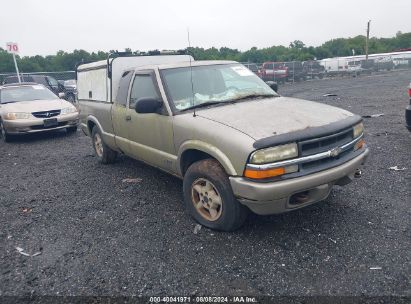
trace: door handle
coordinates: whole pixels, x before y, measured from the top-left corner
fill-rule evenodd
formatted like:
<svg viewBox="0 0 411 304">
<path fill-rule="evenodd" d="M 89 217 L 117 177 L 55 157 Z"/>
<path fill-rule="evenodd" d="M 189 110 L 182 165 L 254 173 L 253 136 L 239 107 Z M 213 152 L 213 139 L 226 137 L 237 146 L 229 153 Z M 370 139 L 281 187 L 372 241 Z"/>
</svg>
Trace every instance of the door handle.
<svg viewBox="0 0 411 304">
<path fill-rule="evenodd" d="M 131 119 L 131 115 L 127 115 L 125 118 L 126 121 L 130 121 Z"/>
</svg>

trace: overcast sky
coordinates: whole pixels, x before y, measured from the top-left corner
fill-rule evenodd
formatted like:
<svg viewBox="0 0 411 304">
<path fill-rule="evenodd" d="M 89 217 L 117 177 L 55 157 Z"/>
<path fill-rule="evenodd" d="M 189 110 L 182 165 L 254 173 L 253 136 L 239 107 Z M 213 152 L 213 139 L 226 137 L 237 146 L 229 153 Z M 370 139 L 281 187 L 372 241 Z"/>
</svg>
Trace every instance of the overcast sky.
<svg viewBox="0 0 411 304">
<path fill-rule="evenodd" d="M 365 33 L 366 23 L 371 18 L 371 36 L 384 37 L 393 37 L 397 31 L 411 32 L 411 0 L 384 1 L 360 0 L 284 0 L 280 1 L 268 0 L 149 0 L 145 1 L 119 0 L 14 0 L 10 1 L 2 0 L 0 8 L 0 47 L 4 48 L 9 41 L 18 42 L 21 56 L 55 54 L 58 50 L 71 51 L 75 49 L 83 49 L 93 51 L 123 50 L 128 47 L 133 50 L 178 49 L 187 47 L 187 27 L 190 31 L 191 45 L 207 48 L 224 46 L 245 50 L 255 46 L 260 48 L 275 45 L 287 45 L 294 40 L 301 40 L 307 45 L 317 46 L 332 38 L 343 37 L 351 37 Z"/>
</svg>

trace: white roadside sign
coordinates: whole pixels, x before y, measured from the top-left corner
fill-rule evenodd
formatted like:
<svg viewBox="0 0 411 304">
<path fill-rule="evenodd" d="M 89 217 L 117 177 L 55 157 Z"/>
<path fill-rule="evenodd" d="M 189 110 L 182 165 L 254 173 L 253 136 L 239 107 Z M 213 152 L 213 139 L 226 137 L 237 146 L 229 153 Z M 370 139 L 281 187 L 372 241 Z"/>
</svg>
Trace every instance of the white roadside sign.
<svg viewBox="0 0 411 304">
<path fill-rule="evenodd" d="M 13 54 L 18 54 L 19 52 L 19 48 L 17 43 L 12 42 L 8 42 L 7 45 L 7 52 Z"/>
<path fill-rule="evenodd" d="M 7 52 L 13 54 L 13 58 L 16 70 L 16 72 L 18 79 L 19 83 L 21 83 L 21 79 L 19 73 L 18 67 L 16 59 L 16 54 L 20 53 L 19 52 L 18 44 L 13 42 L 9 42 L 5 45 L 7 45 Z"/>
</svg>

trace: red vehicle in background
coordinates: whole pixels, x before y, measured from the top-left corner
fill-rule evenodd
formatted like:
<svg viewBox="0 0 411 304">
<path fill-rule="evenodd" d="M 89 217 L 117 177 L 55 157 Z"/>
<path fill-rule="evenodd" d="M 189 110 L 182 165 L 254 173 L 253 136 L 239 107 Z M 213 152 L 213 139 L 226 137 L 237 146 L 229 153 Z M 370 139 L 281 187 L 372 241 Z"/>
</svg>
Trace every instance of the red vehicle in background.
<svg viewBox="0 0 411 304">
<path fill-rule="evenodd" d="M 262 66 L 258 72 L 258 76 L 264 80 L 265 81 L 275 81 L 284 83 L 288 78 L 288 67 L 285 66 L 284 63 L 274 62 L 264 62 Z"/>
</svg>

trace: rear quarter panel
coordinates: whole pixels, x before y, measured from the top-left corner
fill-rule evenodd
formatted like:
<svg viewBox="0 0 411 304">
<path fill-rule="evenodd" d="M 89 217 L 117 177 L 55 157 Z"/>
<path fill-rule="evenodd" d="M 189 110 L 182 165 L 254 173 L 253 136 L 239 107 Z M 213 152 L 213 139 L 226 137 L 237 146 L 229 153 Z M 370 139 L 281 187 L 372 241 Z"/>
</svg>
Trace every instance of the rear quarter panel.
<svg viewBox="0 0 411 304">
<path fill-rule="evenodd" d="M 107 102 L 90 101 L 84 100 L 79 100 L 80 116 L 80 122 L 82 128 L 88 136 L 91 136 L 91 128 L 89 127 L 90 123 L 95 125 L 101 130 L 104 142 L 108 145 L 113 149 L 116 149 L 111 113 L 112 104 Z"/>
</svg>

